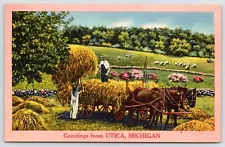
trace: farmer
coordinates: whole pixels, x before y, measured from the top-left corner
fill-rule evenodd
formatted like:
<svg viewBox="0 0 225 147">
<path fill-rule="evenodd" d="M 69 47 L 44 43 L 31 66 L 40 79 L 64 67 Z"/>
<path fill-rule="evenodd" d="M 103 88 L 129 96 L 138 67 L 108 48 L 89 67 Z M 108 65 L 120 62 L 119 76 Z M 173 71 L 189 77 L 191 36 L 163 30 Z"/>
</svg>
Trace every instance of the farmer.
<svg viewBox="0 0 225 147">
<path fill-rule="evenodd" d="M 70 113 L 70 118 L 75 119 L 77 118 L 78 108 L 79 94 L 83 91 L 79 91 L 79 89 L 81 85 L 81 80 L 79 79 L 77 84 L 75 84 L 77 85 L 73 84 L 73 87 L 71 91 L 71 99 L 70 104 L 71 108 Z"/>
<path fill-rule="evenodd" d="M 101 81 L 104 82 L 108 82 L 108 76 L 107 76 L 110 70 L 110 66 L 108 61 L 106 60 L 104 56 L 103 55 L 102 60 L 99 65 L 99 69 L 101 73 Z"/>
</svg>

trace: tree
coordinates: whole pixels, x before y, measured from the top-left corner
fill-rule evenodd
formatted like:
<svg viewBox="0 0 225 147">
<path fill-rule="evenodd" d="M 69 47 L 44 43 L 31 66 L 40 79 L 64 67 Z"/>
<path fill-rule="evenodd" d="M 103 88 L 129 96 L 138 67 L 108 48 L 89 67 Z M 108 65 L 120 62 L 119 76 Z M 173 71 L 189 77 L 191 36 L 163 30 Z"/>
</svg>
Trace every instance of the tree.
<svg viewBox="0 0 225 147">
<path fill-rule="evenodd" d="M 68 13 L 66 12 L 28 12 L 24 11 L 24 12 L 15 11 L 12 15 L 12 70 L 12 74 L 13 86 L 20 82 L 27 80 L 28 84 L 35 82 L 33 81 L 42 82 L 42 73 L 51 74 L 55 72 L 55 65 L 61 60 L 66 60 L 69 54 L 69 50 L 67 44 L 67 39 L 62 35 L 61 29 L 63 26 L 67 26 L 72 19 L 64 20 Z"/>
<path fill-rule="evenodd" d="M 189 52 L 191 48 L 191 45 L 184 39 L 182 40 L 178 38 L 174 38 L 171 40 L 171 44 L 169 48 L 171 53 L 172 54 L 178 56 L 183 56 L 188 55 Z"/>
</svg>

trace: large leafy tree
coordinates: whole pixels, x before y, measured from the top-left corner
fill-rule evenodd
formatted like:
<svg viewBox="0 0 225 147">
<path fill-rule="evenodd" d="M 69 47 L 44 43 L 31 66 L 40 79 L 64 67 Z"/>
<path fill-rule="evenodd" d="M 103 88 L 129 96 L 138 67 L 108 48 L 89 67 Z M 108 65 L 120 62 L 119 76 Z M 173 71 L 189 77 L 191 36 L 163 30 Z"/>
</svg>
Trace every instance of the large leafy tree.
<svg viewBox="0 0 225 147">
<path fill-rule="evenodd" d="M 42 80 L 42 73 L 51 74 L 55 72 L 55 67 L 59 60 L 65 60 L 69 54 L 69 50 L 67 46 L 67 41 L 66 37 L 63 37 L 62 30 L 61 32 L 62 27 L 68 25 L 71 20 L 72 19 L 66 20 L 65 19 L 68 13 L 69 12 L 36 12 L 16 11 L 12 13 L 12 61 L 13 85 L 14 85 L 25 80 L 29 83 L 34 83 L 34 81 L 41 82 Z"/>
</svg>

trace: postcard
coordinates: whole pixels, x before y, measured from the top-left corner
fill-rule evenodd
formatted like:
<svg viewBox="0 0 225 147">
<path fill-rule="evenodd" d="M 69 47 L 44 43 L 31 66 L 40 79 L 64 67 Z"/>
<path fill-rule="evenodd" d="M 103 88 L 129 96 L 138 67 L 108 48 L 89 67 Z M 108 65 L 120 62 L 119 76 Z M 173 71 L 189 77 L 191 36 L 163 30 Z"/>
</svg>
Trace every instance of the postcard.
<svg viewBox="0 0 225 147">
<path fill-rule="evenodd" d="M 96 5 L 79 5 L 73 4 L 69 5 L 45 4 L 6 4 L 5 9 L 5 119 L 4 137 L 6 142 L 220 142 L 221 138 L 221 7 L 217 5 Z"/>
</svg>

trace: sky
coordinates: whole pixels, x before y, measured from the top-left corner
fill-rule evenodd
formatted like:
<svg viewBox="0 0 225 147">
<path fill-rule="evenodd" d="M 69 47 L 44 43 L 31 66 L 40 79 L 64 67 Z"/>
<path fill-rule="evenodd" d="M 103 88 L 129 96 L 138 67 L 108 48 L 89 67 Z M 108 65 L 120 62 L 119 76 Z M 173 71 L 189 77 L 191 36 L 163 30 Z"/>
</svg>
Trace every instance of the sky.
<svg viewBox="0 0 225 147">
<path fill-rule="evenodd" d="M 179 27 L 181 27 L 185 29 L 189 29 L 193 32 L 197 32 L 209 34 L 213 34 L 214 18 L 213 13 L 203 12 L 200 13 L 198 12 L 187 13 L 177 12 L 126 12 L 70 12 L 69 16 L 67 17 L 73 17 L 74 19 L 71 23 L 71 25 L 81 25 L 89 27 L 97 26 L 116 27 L 135 27 L 152 28 L 156 27 L 157 28 L 161 27 L 162 28 L 167 27 L 173 29 Z"/>
</svg>

